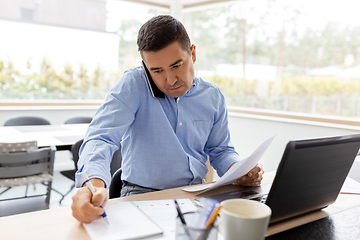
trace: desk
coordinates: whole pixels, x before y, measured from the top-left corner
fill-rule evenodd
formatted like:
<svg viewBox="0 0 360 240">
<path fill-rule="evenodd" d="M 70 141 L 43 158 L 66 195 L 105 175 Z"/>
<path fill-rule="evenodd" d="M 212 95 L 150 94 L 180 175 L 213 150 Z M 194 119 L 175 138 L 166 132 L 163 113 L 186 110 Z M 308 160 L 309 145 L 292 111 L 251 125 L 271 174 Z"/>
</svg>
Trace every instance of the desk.
<svg viewBox="0 0 360 240">
<path fill-rule="evenodd" d="M 24 141 L 37 140 L 39 147 L 44 147 L 52 145 L 56 146 L 58 150 L 70 150 L 71 146 L 77 141 L 84 138 L 87 129 L 89 124 L 66 124 L 62 125 L 42 125 L 20 126 L 4 127 L 0 127 L 0 142 L 13 142 Z"/>
<path fill-rule="evenodd" d="M 0 239 L 4 240 L 27 239 L 61 239 L 88 240 L 89 238 L 82 224 L 72 217 L 71 208 L 68 207 L 52 209 L 0 218 Z M 317 227 L 323 224 L 323 220 L 315 221 L 319 219 L 325 219 L 325 224 L 332 220 L 332 224 L 337 224 L 332 219 L 339 214 L 346 214 L 346 212 L 355 209 L 355 212 L 349 212 L 353 219 L 353 225 L 356 229 L 355 234 L 359 233 L 360 217 L 360 209 L 356 206 L 360 206 L 360 195 L 340 194 L 336 202 L 325 209 L 282 223 L 277 224 L 269 227 L 266 235 L 268 240 L 277 239 L 277 234 L 297 234 L 299 230 L 295 227 L 311 226 L 315 226 L 315 229 L 310 227 L 308 231 L 318 231 Z M 161 191 L 108 200 L 110 205 L 120 201 L 162 200 L 160 199 L 186 198 L 193 199 L 198 197 L 191 193 L 183 191 L 179 188 Z M 201 197 L 223 192 L 233 191 L 242 187 L 232 185 L 228 185 L 221 188 L 213 190 L 201 195 Z M 264 176 L 264 184 L 270 183 L 274 177 L 271 173 Z M 357 238 L 344 238 L 340 237 L 334 239 L 359 239 Z M 333 239 L 335 238 L 320 237 L 316 239 Z M 290 238 L 293 239 L 310 239 L 308 238 L 293 238 L 295 235 Z M 290 239 L 288 235 L 281 239 Z M 326 220 L 330 216 L 330 220 Z M 356 216 L 351 215 L 356 213 Z"/>
</svg>

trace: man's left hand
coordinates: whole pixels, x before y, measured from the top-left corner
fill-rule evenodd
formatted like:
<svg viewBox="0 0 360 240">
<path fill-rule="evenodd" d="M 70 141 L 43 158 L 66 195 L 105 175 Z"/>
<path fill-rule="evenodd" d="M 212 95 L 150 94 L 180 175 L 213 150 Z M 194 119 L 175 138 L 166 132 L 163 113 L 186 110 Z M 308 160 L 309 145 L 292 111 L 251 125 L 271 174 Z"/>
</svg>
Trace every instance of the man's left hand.
<svg viewBox="0 0 360 240">
<path fill-rule="evenodd" d="M 259 163 L 245 175 L 240 178 L 236 181 L 236 184 L 243 186 L 248 186 L 252 187 L 256 186 L 260 186 L 262 181 L 264 172 L 263 167 L 261 163 Z"/>
</svg>

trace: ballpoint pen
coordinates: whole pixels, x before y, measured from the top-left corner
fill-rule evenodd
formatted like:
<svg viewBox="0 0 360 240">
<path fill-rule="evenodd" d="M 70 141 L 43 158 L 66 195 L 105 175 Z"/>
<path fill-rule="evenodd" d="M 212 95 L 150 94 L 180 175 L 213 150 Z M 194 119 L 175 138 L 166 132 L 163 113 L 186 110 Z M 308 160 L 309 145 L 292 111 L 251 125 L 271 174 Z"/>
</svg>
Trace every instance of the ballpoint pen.
<svg viewBox="0 0 360 240">
<path fill-rule="evenodd" d="M 178 215 L 182 223 L 182 224 L 186 225 L 186 222 L 184 218 L 183 214 L 180 209 L 179 205 L 176 199 L 174 199 L 174 201 Z"/>
<path fill-rule="evenodd" d="M 95 190 L 90 180 L 85 172 L 84 173 L 83 171 L 82 176 L 87 186 L 92 194 L 93 195 L 95 194 Z M 109 223 L 109 222 L 107 218 L 107 215 L 102 205 L 99 206 L 104 210 L 104 213 L 102 215 L 103 219 L 107 222 L 108 225 Z"/>
<path fill-rule="evenodd" d="M 211 226 L 216 218 L 219 212 L 221 205 L 218 203 L 217 203 L 215 208 L 211 213 L 209 217 L 206 222 L 205 227 L 207 228 Z"/>
<path fill-rule="evenodd" d="M 183 213 L 182 213 L 178 203 L 176 199 L 174 199 L 174 201 L 178 215 L 181 221 L 184 226 L 184 229 L 186 233 L 189 238 L 190 240 L 191 238 L 190 234 L 187 228 L 187 226 Z"/>
</svg>

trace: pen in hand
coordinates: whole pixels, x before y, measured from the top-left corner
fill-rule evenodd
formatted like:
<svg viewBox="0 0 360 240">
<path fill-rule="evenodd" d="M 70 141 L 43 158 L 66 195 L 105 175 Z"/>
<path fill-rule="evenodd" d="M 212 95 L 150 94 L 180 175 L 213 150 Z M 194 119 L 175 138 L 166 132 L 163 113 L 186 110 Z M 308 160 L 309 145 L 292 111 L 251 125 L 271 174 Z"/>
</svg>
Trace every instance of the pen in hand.
<svg viewBox="0 0 360 240">
<path fill-rule="evenodd" d="M 82 175 L 83 178 L 86 184 L 86 185 L 90 191 L 93 196 L 95 194 L 95 190 L 90 180 L 85 172 L 83 172 Z M 103 219 L 107 222 L 108 225 L 109 223 L 109 221 L 108 221 L 106 213 L 102 205 L 99 206 L 104 210 L 104 213 L 102 215 Z"/>
</svg>

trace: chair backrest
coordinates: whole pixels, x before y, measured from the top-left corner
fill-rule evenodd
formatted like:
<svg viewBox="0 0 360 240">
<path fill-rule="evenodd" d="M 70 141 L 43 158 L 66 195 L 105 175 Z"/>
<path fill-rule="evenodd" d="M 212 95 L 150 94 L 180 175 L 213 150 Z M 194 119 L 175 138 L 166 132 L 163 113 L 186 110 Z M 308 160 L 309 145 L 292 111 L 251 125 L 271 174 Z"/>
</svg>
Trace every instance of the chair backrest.
<svg viewBox="0 0 360 240">
<path fill-rule="evenodd" d="M 121 168 L 122 161 L 121 148 L 121 144 L 119 148 L 113 155 L 112 160 L 110 168 L 111 168 L 111 175 L 115 175 L 114 174 L 117 170 Z"/>
<path fill-rule="evenodd" d="M 34 151 L 26 152 L 0 153 L 0 178 L 9 178 L 29 176 L 42 173 L 48 173 L 53 175 L 54 159 L 56 148 L 55 146 L 51 146 L 46 148 L 41 148 Z"/>
<path fill-rule="evenodd" d="M 0 153 L 4 153 L 19 152 L 28 152 L 35 151 L 37 148 L 38 150 L 37 141 L 27 141 L 25 142 L 7 143 L 0 143 Z"/>
<path fill-rule="evenodd" d="M 113 175 L 111 181 L 109 189 L 109 197 L 110 199 L 115 198 L 117 198 L 121 196 L 122 181 L 121 180 L 122 169 L 120 167 Z"/>
<path fill-rule="evenodd" d="M 92 121 L 92 117 L 75 117 L 73 118 L 67 119 L 64 124 L 74 124 L 89 123 Z"/>
<path fill-rule="evenodd" d="M 113 155 L 113 157 L 112 159 L 110 168 L 111 170 L 111 175 L 113 175 L 121 166 L 122 159 L 121 150 L 121 144 L 119 148 Z M 77 163 L 79 159 L 79 150 L 83 142 L 83 139 L 82 139 L 78 141 L 71 147 L 72 158 L 74 162 L 76 171 L 78 170 L 77 165 Z"/>
<path fill-rule="evenodd" d="M 33 116 L 17 116 L 19 117 L 14 117 L 7 120 L 4 124 L 4 126 L 16 126 L 33 125 L 50 125 L 50 122 L 46 119 L 41 117 Z"/>
<path fill-rule="evenodd" d="M 79 150 L 83 142 L 83 139 L 81 139 L 71 146 L 72 159 L 74 163 L 76 172 L 78 170 L 77 165 L 77 163 L 79 159 Z"/>
<path fill-rule="evenodd" d="M 114 153 L 111 164 L 111 171 L 112 179 L 109 188 L 109 199 L 121 197 L 120 196 L 120 194 L 122 186 L 121 176 L 122 172 L 121 165 L 122 161 L 121 148 L 121 144 L 119 148 L 115 153 Z"/>
</svg>

